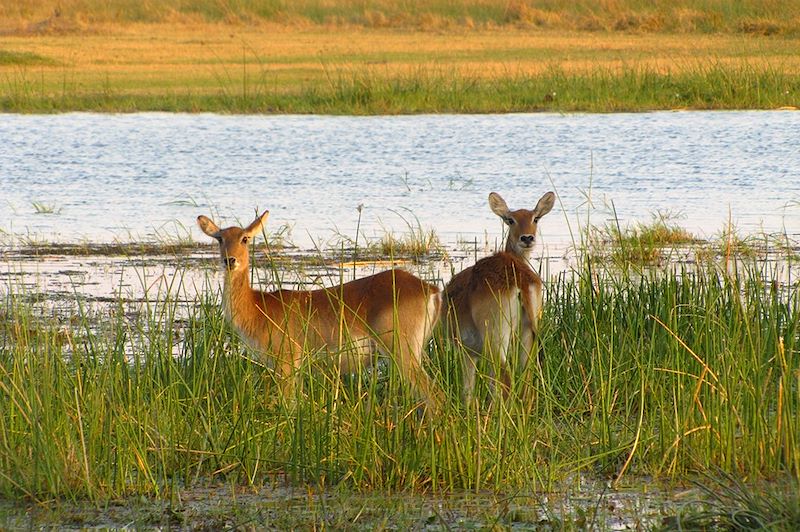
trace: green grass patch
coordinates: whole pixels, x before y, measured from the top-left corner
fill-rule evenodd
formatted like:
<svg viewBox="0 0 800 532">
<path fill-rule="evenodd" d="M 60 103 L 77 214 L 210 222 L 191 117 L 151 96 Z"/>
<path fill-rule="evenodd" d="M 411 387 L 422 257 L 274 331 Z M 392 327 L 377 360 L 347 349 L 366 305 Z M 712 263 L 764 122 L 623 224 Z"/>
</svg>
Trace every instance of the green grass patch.
<svg viewBox="0 0 800 532">
<path fill-rule="evenodd" d="M 601 228 L 591 228 L 584 237 L 589 259 L 595 262 L 610 261 L 622 268 L 628 265 L 656 265 L 668 260 L 671 253 L 678 249 L 701 243 L 694 235 L 669 220 L 669 215 L 655 215 L 651 223 L 637 223 L 631 226 L 622 227 L 618 220 Z"/>
<path fill-rule="evenodd" d="M 41 65 L 50 66 L 58 64 L 53 60 L 35 53 L 29 52 L 12 51 L 0 49 L 0 66 L 13 66 L 17 65 L 22 66 L 34 66 Z"/>
<path fill-rule="evenodd" d="M 446 253 L 446 249 L 435 230 L 431 228 L 423 228 L 418 218 L 409 211 L 405 215 L 396 211 L 391 211 L 405 222 L 407 230 L 399 234 L 392 232 L 385 232 L 379 239 L 364 237 L 353 239 L 345 235 L 340 235 L 337 243 L 331 249 L 339 250 L 343 259 L 346 254 L 355 262 L 366 260 L 378 260 L 411 259 L 417 261 L 430 260 L 436 257 L 441 257 Z M 362 206 L 358 206 L 359 224 L 362 210 Z M 405 218 L 410 214 L 413 219 Z"/>
<path fill-rule="evenodd" d="M 402 257 L 409 256 L 418 259 L 425 258 L 437 253 L 442 254 L 444 247 L 433 229 L 425 231 L 418 232 L 397 236 L 392 233 L 382 238 L 378 245 L 380 255 L 391 257 Z"/>
<path fill-rule="evenodd" d="M 254 73 L 244 77 L 220 76 L 212 85 L 197 89 L 156 89 L 153 93 L 107 82 L 103 87 L 88 89 L 81 85 L 65 83 L 57 87 L 46 86 L 28 75 L 10 74 L 0 86 L 0 110 L 7 112 L 52 112 L 75 111 L 124 112 L 150 111 L 246 113 L 278 113 L 372 115 L 379 114 L 530 112 L 545 111 L 574 112 L 645 111 L 663 109 L 770 109 L 795 105 L 800 97 L 800 77 L 767 67 L 729 67 L 719 64 L 676 73 L 663 73 L 647 68 L 626 68 L 621 71 L 597 70 L 587 73 L 569 73 L 555 66 L 540 75 L 515 75 L 494 79 L 486 79 L 421 68 L 409 74 L 388 77 L 358 69 L 330 69 L 324 82 L 278 88 L 270 83 L 268 76 Z"/>
</svg>

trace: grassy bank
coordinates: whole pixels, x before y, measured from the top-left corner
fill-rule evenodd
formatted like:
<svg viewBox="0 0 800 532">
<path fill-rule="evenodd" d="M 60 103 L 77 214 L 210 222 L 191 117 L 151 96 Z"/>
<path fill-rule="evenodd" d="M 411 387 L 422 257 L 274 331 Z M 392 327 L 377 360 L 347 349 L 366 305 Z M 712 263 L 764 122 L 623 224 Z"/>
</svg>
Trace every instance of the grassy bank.
<svg viewBox="0 0 800 532">
<path fill-rule="evenodd" d="M 386 492 L 447 493 L 458 490 L 511 492 L 548 490 L 580 473 L 592 478 L 633 479 L 643 475 L 666 479 L 690 479 L 699 471 L 721 472 L 750 479 L 800 478 L 800 323 L 798 283 L 776 284 L 769 263 L 753 262 L 733 270 L 710 265 L 696 269 L 623 275 L 589 262 L 574 275 L 562 275 L 550 283 L 544 316 L 542 365 L 525 370 L 508 401 L 462 408 L 458 403 L 460 356 L 445 343 L 432 347 L 430 370 L 452 400 L 440 417 L 419 417 L 418 403 L 390 367 L 339 380 L 322 368 L 304 367 L 304 390 L 293 403 L 280 399 L 270 371 L 250 356 L 222 320 L 217 288 L 205 287 L 206 297 L 184 300 L 179 274 L 169 295 L 149 302 L 134 313 L 123 299 L 100 316 L 78 297 L 66 326 L 57 326 L 34 293 L 13 292 L 3 300 L 3 332 L 0 347 L 0 495 L 42 501 L 57 497 L 100 501 L 137 493 L 165 497 L 198 483 L 221 482 L 239 486 L 314 485 Z M 488 377 L 479 386 L 487 393 Z"/>
<path fill-rule="evenodd" d="M 265 22 L 301 25 L 351 26 L 387 28 L 423 28 L 427 29 L 493 27 L 541 27 L 565 30 L 672 32 L 701 33 L 724 32 L 765 34 L 796 33 L 800 30 L 800 4 L 795 0 L 785 2 L 744 0 L 733 3 L 708 0 L 699 1 L 681 0 L 655 3 L 638 0 L 617 0 L 612 2 L 549 0 L 438 0 L 400 3 L 387 0 L 308 0 L 289 2 L 277 0 L 255 1 L 232 1 L 202 0 L 189 2 L 178 0 L 148 3 L 125 0 L 111 3 L 98 0 L 30 0 L 23 3 L 10 3 L 0 8 L 0 18 L 21 31 L 81 30 L 103 22 L 127 23 L 136 22 L 158 23 L 179 21 L 257 24 Z"/>
<path fill-rule="evenodd" d="M 263 79 L 254 82 L 242 81 L 240 85 L 225 83 L 218 89 L 196 93 L 190 90 L 173 89 L 161 94 L 142 93 L 135 89 L 108 87 L 98 92 L 71 91 L 51 92 L 31 80 L 20 79 L 8 85 L 5 96 L 0 98 L 0 109 L 9 112 L 56 112 L 63 111 L 126 112 L 152 111 L 185 112 L 322 114 L 364 115 L 422 113 L 479 113 L 557 111 L 613 112 L 670 109 L 722 110 L 727 109 L 773 109 L 794 106 L 800 91 L 800 76 L 786 74 L 770 68 L 746 67 L 731 69 L 717 65 L 679 73 L 661 72 L 645 68 L 628 68 L 615 72 L 599 70 L 581 74 L 555 69 L 536 75 L 520 75 L 499 79 L 472 78 L 422 70 L 397 77 L 385 77 L 364 72 L 333 71 L 328 85 L 302 87 L 293 91 L 275 90 Z"/>
<path fill-rule="evenodd" d="M 797 55 L 798 38 L 790 35 L 765 37 L 739 33 L 680 35 L 665 33 L 575 32 L 551 30 L 491 29 L 438 31 L 270 26 L 171 23 L 167 24 L 105 24 L 88 33 L 13 34 L 0 37 L 0 110 L 10 112 L 55 112 L 75 110 L 109 112 L 156 111 L 256 113 L 320 113 L 353 114 L 456 112 L 589 111 L 603 112 L 663 109 L 768 109 L 798 105 L 800 101 L 800 60 Z"/>
</svg>

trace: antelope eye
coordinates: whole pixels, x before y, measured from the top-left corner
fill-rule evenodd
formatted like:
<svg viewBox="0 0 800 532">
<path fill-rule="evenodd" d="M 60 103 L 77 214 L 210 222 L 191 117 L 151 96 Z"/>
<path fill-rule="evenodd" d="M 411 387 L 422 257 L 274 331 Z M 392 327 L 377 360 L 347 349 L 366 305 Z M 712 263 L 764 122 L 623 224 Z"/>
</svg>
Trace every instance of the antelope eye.
<svg viewBox="0 0 800 532">
<path fill-rule="evenodd" d="M 244 244 L 247 244 L 249 240 L 249 238 L 248 236 L 244 236 L 241 241 L 243 245 Z"/>
<path fill-rule="evenodd" d="M 508 218 L 504 218 L 505 223 L 510 226 L 514 225 L 515 221 L 513 218 L 507 217 Z"/>
</svg>

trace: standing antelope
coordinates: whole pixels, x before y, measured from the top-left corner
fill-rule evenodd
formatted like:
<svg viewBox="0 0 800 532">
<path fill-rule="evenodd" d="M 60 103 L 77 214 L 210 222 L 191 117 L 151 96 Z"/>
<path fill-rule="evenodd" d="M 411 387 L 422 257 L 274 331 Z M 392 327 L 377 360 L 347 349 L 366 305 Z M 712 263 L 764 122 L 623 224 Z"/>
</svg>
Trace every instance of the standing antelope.
<svg viewBox="0 0 800 532">
<path fill-rule="evenodd" d="M 402 270 L 389 270 L 334 287 L 308 291 L 282 290 L 267 292 L 251 289 L 249 279 L 249 241 L 260 231 L 268 216 L 267 210 L 246 228 L 232 227 L 221 229 L 206 216 L 199 216 L 196 221 L 202 231 L 219 242 L 222 265 L 225 271 L 223 299 L 226 317 L 251 347 L 273 359 L 275 370 L 281 378 L 283 392 L 288 400 L 291 396 L 298 369 L 307 354 L 320 351 L 333 358 L 343 373 L 355 371 L 360 363 L 370 365 L 375 351 L 391 356 L 403 376 L 434 410 L 440 406 L 439 392 L 422 367 L 422 352 L 441 311 L 441 294 L 439 289 Z"/>
<path fill-rule="evenodd" d="M 503 387 L 503 393 L 507 395 L 512 379 L 508 369 L 508 354 L 515 332 L 520 331 L 521 354 L 520 365 L 524 367 L 538 331 L 538 322 L 542 308 L 542 280 L 532 269 L 528 260 L 535 243 L 538 222 L 554 205 L 555 195 L 552 191 L 544 194 L 533 210 L 522 209 L 511 211 L 501 196 L 493 191 L 489 196 L 490 209 L 508 225 L 508 235 L 504 251 L 484 258 L 454 276 L 445 288 L 446 324 L 447 334 L 465 349 L 463 389 L 463 401 L 470 402 L 474 390 L 477 358 L 483 355 L 491 359 L 500 369 L 499 380 Z M 522 313 L 517 299 L 521 299 Z"/>
</svg>

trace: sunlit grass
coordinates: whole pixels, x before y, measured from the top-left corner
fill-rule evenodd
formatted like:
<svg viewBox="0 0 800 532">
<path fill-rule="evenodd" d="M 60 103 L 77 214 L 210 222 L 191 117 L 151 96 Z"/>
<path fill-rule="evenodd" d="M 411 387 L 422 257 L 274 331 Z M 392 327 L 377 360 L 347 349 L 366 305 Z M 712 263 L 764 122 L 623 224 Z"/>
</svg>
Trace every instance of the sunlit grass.
<svg viewBox="0 0 800 532">
<path fill-rule="evenodd" d="M 453 346 L 438 342 L 430 346 L 426 367 L 450 399 L 439 416 L 420 416 L 420 403 L 390 364 L 342 378 L 313 360 L 302 367 L 302 384 L 294 398 L 280 398 L 271 370 L 245 347 L 223 319 L 217 282 L 210 278 L 198 297 L 187 297 L 180 268 L 166 293 L 148 295 L 140 305 L 121 299 L 100 312 L 80 296 L 58 317 L 39 295 L 11 288 L 2 301 L 3 330 L 0 339 L 0 494 L 43 501 L 56 497 L 104 500 L 138 493 L 167 498 L 177 487 L 210 480 L 258 487 L 272 484 L 339 486 L 343 489 L 443 493 L 461 490 L 511 492 L 549 489 L 577 473 L 600 478 L 630 477 L 687 478 L 697 471 L 718 469 L 727 473 L 767 479 L 783 473 L 800 478 L 799 397 L 796 393 L 800 368 L 800 286 L 775 280 L 771 271 L 745 258 L 734 273 L 717 263 L 654 270 L 638 276 L 624 275 L 614 266 L 583 260 L 577 271 L 549 281 L 541 334 L 544 358 L 519 374 L 510 398 L 489 401 L 489 375 L 481 376 L 481 401 L 466 409 L 459 404 L 460 355 Z M 265 272 L 262 259 L 256 274 L 260 286 L 278 272 Z"/>
<path fill-rule="evenodd" d="M 68 110 L 111 112 L 158 111 L 188 112 L 207 111 L 234 113 L 313 113 L 363 115 L 440 112 L 464 113 L 563 111 L 616 112 L 682 108 L 691 109 L 772 109 L 793 104 L 800 93 L 800 76 L 787 74 L 771 69 L 749 68 L 732 69 L 711 66 L 678 73 L 663 73 L 648 69 L 630 68 L 619 72 L 598 70 L 582 73 L 571 73 L 555 69 L 536 75 L 516 75 L 495 79 L 474 78 L 423 69 L 411 74 L 394 77 L 344 71 L 336 73 L 329 84 L 276 90 L 267 85 L 244 87 L 224 82 L 216 88 L 199 90 L 178 90 L 152 94 L 129 88 L 107 86 L 98 92 L 75 88 L 56 95 L 42 89 L 37 82 L 18 79 L 7 82 L 0 103 L 1 110 L 19 112 L 50 112 Z"/>
<path fill-rule="evenodd" d="M 16 58 L 30 54 L 51 60 L 53 64 L 0 63 L 0 109 L 13 112 L 106 111 L 169 111 L 188 112 L 386 114 L 428 112 L 605 111 L 661 109 L 763 109 L 797 105 L 800 69 L 795 38 L 762 38 L 737 34 L 696 36 L 697 41 L 670 34 L 622 35 L 592 32 L 565 33 L 491 30 L 453 33 L 344 29 L 334 32 L 317 29 L 283 28 L 268 32 L 249 26 L 130 26 L 88 35 L 13 36 L 2 47 Z"/>
<path fill-rule="evenodd" d="M 226 1 L 202 0 L 189 3 L 172 0 L 156 3 L 118 1 L 112 4 L 98 0 L 33 0 L 23 3 L 11 3 L 0 9 L 0 16 L 17 22 L 20 31 L 84 31 L 99 23 L 147 23 L 180 21 L 190 23 L 209 21 L 231 24 L 251 24 L 266 23 L 381 28 L 422 28 L 430 30 L 510 27 L 605 31 L 708 33 L 713 32 L 746 32 L 768 35 L 793 33 L 798 31 L 798 7 L 793 3 L 740 1 L 733 4 L 710 1 L 695 2 L 688 0 L 655 4 L 638 0 L 622 0 L 612 3 L 587 0 L 549 2 L 482 0 L 438 0 L 419 3 L 400 3 L 383 0 L 360 1 L 356 0 L 307 0 L 294 2 L 264 1 Z"/>
<path fill-rule="evenodd" d="M 382 238 L 378 245 L 380 253 L 385 256 L 393 256 L 397 257 L 410 256 L 418 259 L 426 257 L 436 253 L 442 253 L 444 248 L 436 232 L 432 230 L 408 233 L 397 237 L 393 232 Z"/>
<path fill-rule="evenodd" d="M 618 220 L 599 228 L 591 228 L 585 238 L 589 248 L 589 255 L 592 261 L 609 260 L 620 267 L 629 264 L 642 265 L 652 265 L 661 263 L 668 258 L 671 253 L 680 248 L 685 248 L 690 245 L 702 243 L 695 236 L 669 219 L 669 215 L 658 215 L 649 223 L 639 222 L 629 226 L 622 226 Z"/>
</svg>

